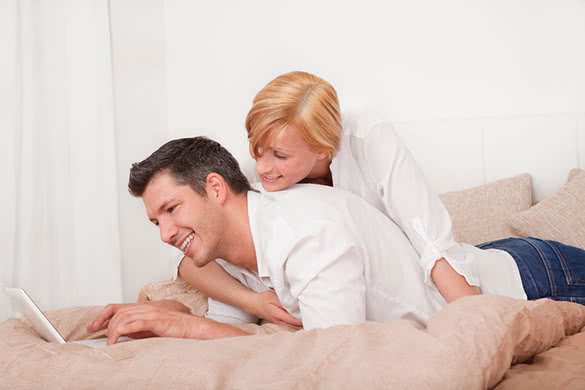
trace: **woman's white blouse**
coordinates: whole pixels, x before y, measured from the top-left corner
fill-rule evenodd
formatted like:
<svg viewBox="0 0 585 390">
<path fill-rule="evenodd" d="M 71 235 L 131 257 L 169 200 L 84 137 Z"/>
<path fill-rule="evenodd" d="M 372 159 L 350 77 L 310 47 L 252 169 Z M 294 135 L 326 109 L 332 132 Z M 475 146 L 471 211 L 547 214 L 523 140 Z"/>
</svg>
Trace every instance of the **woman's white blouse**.
<svg viewBox="0 0 585 390">
<path fill-rule="evenodd" d="M 334 187 L 351 192 L 361 197 L 395 222 L 404 232 L 419 255 L 419 264 L 423 271 L 425 284 L 434 289 L 436 300 L 443 301 L 430 276 L 431 271 L 436 261 L 443 258 L 472 285 L 478 286 L 483 294 L 495 294 L 526 299 L 517 265 L 511 256 L 505 252 L 497 250 L 482 250 L 471 245 L 457 243 L 453 237 L 451 219 L 441 200 L 429 187 L 415 160 L 395 132 L 390 122 L 366 115 L 346 114 L 343 118 L 343 132 L 339 149 L 330 166 Z M 254 172 L 253 163 L 247 163 L 241 168 L 253 184 L 261 178 Z"/>
</svg>

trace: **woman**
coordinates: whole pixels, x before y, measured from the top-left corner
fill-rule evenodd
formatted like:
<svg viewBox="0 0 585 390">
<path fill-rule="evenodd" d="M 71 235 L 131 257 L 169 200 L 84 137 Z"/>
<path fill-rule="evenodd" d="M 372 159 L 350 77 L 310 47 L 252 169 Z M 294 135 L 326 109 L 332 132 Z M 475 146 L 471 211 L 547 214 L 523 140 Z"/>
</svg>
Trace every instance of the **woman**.
<svg viewBox="0 0 585 390">
<path fill-rule="evenodd" d="M 256 96 L 246 120 L 251 155 L 256 161 L 256 175 L 247 174 L 251 182 L 260 181 L 266 191 L 281 191 L 299 182 L 333 186 L 359 195 L 396 223 L 409 239 L 420 257 L 418 262 L 424 271 L 425 281 L 448 302 L 466 295 L 479 294 L 480 281 L 482 293 L 496 293 L 513 297 L 534 299 L 551 295 L 559 286 L 552 285 L 538 289 L 532 281 L 536 276 L 527 271 L 548 266 L 525 264 L 527 259 L 538 258 L 537 253 L 551 252 L 554 259 L 544 259 L 558 267 L 561 261 L 554 253 L 566 253 L 574 257 L 583 256 L 584 251 L 558 244 L 539 240 L 502 240 L 479 248 L 455 242 L 452 234 L 450 217 L 441 201 L 428 187 L 415 161 L 395 133 L 390 123 L 365 116 L 345 115 L 342 121 L 336 92 L 331 85 L 317 76 L 303 72 L 291 72 L 278 77 L 263 88 Z M 302 324 L 283 310 L 276 295 L 270 292 L 256 293 L 245 288 L 214 263 L 203 269 L 198 269 L 188 261 L 183 261 L 179 268 L 179 276 L 214 299 L 230 304 L 269 321 L 298 326 Z M 585 299 L 584 292 L 576 292 L 576 297 L 569 293 L 556 294 L 555 299 L 576 300 Z M 585 275 L 585 269 L 578 271 Z"/>
</svg>

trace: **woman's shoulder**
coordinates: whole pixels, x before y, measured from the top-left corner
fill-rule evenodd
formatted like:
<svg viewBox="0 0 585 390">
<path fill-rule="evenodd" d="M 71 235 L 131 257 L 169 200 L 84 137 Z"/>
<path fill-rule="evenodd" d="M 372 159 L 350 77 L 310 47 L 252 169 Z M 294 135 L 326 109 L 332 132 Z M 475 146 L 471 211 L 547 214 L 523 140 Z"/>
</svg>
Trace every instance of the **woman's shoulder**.
<svg viewBox="0 0 585 390">
<path fill-rule="evenodd" d="M 363 110 L 348 110 L 343 112 L 342 117 L 343 137 L 355 137 L 364 139 L 386 135 L 394 135 L 394 127 L 392 122 L 388 117 L 381 113 L 362 109 Z"/>
</svg>

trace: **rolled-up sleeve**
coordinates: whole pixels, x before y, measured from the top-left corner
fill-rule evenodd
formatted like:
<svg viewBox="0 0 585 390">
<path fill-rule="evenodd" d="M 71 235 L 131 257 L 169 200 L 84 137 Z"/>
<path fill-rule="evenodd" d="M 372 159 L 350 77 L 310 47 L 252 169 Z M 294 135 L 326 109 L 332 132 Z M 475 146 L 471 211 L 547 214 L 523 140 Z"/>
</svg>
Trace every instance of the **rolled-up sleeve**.
<svg viewBox="0 0 585 390">
<path fill-rule="evenodd" d="M 236 323 L 258 323 L 259 318 L 240 309 L 230 305 L 208 298 L 208 309 L 204 317 L 223 323 L 231 324 Z"/>
<path fill-rule="evenodd" d="M 365 141 L 365 154 L 368 158 L 368 170 L 372 175 L 370 179 L 374 181 L 378 194 L 388 215 L 404 232 L 419 255 L 419 262 L 424 272 L 425 284 L 434 285 L 430 276 L 436 261 L 444 258 L 460 275 L 464 276 L 469 284 L 479 286 L 479 279 L 475 274 L 470 260 L 465 255 L 453 237 L 451 219 L 443 203 L 427 184 L 425 178 L 413 157 L 397 135 L 390 122 L 380 122 L 371 129 Z"/>
</svg>

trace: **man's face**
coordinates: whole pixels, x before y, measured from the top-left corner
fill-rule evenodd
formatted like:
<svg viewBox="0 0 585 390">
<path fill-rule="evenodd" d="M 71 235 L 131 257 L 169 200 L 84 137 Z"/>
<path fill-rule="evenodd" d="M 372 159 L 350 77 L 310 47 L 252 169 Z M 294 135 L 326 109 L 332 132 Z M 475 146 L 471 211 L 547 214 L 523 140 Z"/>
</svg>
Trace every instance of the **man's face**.
<svg viewBox="0 0 585 390">
<path fill-rule="evenodd" d="M 169 173 L 161 173 L 154 177 L 148 185 L 142 197 L 148 218 L 155 224 L 159 226 L 161 241 L 180 249 L 187 257 L 191 258 L 196 266 L 201 267 L 219 257 L 217 251 L 220 247 L 219 242 L 224 233 L 225 219 L 221 205 L 211 197 L 206 198 L 196 193 L 190 186 L 178 184 L 173 176 Z"/>
</svg>

